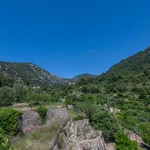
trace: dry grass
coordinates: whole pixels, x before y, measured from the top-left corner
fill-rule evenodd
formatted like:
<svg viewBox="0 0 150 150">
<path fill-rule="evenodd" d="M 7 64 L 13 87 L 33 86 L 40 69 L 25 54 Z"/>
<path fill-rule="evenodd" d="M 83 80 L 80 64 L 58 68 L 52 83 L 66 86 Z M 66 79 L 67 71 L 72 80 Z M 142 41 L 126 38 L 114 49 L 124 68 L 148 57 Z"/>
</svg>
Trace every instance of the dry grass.
<svg viewBox="0 0 150 150">
<path fill-rule="evenodd" d="M 20 110 L 31 110 L 31 107 L 27 104 L 29 103 L 19 103 L 17 104 L 16 104 L 9 106 L 0 107 L 1 108 L 10 108 Z M 50 108 L 59 108 L 64 107 L 64 104 L 61 102 L 52 102 L 54 103 L 44 104 L 43 104 L 45 107 Z M 42 105 L 35 105 L 37 106 L 33 106 L 32 109 L 34 110 L 38 107 Z"/>
<path fill-rule="evenodd" d="M 60 121 L 52 125 L 43 126 L 37 129 L 32 133 L 30 134 L 26 134 L 20 137 L 17 141 L 12 143 L 12 147 L 17 149 L 18 150 L 48 150 L 50 147 L 50 145 L 56 135 L 56 133 L 59 127 L 63 122 L 64 121 Z"/>
<path fill-rule="evenodd" d="M 70 110 L 69 109 L 70 118 L 71 116 L 72 120 L 81 120 L 86 118 L 86 116 L 85 115 L 81 113 L 77 113 L 74 109 Z"/>
</svg>

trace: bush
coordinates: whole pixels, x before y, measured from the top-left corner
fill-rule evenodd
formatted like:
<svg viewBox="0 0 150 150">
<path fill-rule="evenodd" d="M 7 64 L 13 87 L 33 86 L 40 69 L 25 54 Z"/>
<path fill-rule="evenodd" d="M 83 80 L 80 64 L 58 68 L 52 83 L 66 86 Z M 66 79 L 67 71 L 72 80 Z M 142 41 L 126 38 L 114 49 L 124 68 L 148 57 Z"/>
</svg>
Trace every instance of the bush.
<svg viewBox="0 0 150 150">
<path fill-rule="evenodd" d="M 44 123 L 46 122 L 47 115 L 47 111 L 48 111 L 46 107 L 42 106 L 41 106 L 35 110 L 37 111 L 37 112 L 41 118 L 43 124 Z"/>
<path fill-rule="evenodd" d="M 0 130 L 0 150 L 9 150 L 10 144 L 7 138 L 5 137 L 3 132 L 1 128 Z"/>
<path fill-rule="evenodd" d="M 72 105 L 73 104 L 72 100 L 65 100 L 65 105 Z"/>
<path fill-rule="evenodd" d="M 148 143 L 146 144 L 150 145 L 150 123 L 148 122 L 149 123 L 144 123 L 140 125 L 140 129 L 142 130 L 142 137 L 145 143 Z"/>
<path fill-rule="evenodd" d="M 140 93 L 139 94 L 139 98 L 142 99 L 146 98 L 147 97 L 147 93 L 145 89 L 141 89 Z"/>
<path fill-rule="evenodd" d="M 0 106 L 7 106 L 13 104 L 13 103 L 15 100 L 15 95 L 13 89 L 14 88 L 7 87 L 3 87 L 1 88 L 0 89 Z"/>
<path fill-rule="evenodd" d="M 116 144 L 116 150 L 137 150 L 138 148 L 137 147 L 137 143 L 133 141 L 132 141 L 126 137 L 123 133 L 118 133 L 120 134 L 117 134 L 115 138 Z"/>
<path fill-rule="evenodd" d="M 105 141 L 109 142 L 110 141 L 114 141 L 115 139 L 115 135 L 122 130 L 122 128 L 119 122 L 116 117 L 111 114 L 111 113 L 106 110 L 102 108 L 98 108 L 100 109 L 96 109 L 91 115 L 91 121 L 92 125 L 96 128 L 94 129 L 101 130 L 105 139 Z"/>
<path fill-rule="evenodd" d="M 16 84 L 14 85 L 15 97 L 15 101 L 18 103 L 26 101 L 27 94 L 29 91 L 27 87 L 28 86 L 26 86 L 22 83 L 18 83 L 20 84 Z"/>
<path fill-rule="evenodd" d="M 18 122 L 18 117 L 22 115 L 23 114 L 19 111 L 11 109 L 1 109 L 0 112 L 0 126 L 4 131 L 6 134 L 11 135 L 16 135 L 18 131 L 17 132 Z"/>
<path fill-rule="evenodd" d="M 85 102 L 87 103 L 80 102 L 76 102 L 75 105 L 75 110 L 78 112 L 84 113 L 89 120 L 91 124 L 95 129 L 100 130 L 101 130 L 106 141 L 113 141 L 115 140 L 115 136 L 118 132 L 122 130 L 121 126 L 119 122 L 116 117 L 115 117 L 107 110 L 100 105 L 96 105 L 91 103 Z"/>
</svg>

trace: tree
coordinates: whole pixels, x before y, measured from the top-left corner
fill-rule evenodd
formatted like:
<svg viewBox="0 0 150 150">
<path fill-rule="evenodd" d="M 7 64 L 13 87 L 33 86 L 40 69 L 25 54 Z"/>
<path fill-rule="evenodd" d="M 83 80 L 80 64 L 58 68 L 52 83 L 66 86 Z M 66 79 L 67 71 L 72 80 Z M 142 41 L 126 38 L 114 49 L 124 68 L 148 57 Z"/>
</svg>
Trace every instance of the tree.
<svg viewBox="0 0 150 150">
<path fill-rule="evenodd" d="M 19 84 L 15 84 L 14 87 L 15 95 L 17 104 L 19 102 L 24 102 L 26 100 L 26 96 L 28 92 L 29 92 L 27 87 L 22 83 L 17 83 Z"/>
<path fill-rule="evenodd" d="M 0 90 L 0 106 L 7 106 L 13 104 L 15 100 L 15 95 L 13 89 L 9 87 L 1 87 Z"/>
<path fill-rule="evenodd" d="M 142 99 L 146 98 L 147 97 L 147 93 L 145 89 L 141 89 L 140 93 L 139 94 L 139 98 Z"/>
</svg>

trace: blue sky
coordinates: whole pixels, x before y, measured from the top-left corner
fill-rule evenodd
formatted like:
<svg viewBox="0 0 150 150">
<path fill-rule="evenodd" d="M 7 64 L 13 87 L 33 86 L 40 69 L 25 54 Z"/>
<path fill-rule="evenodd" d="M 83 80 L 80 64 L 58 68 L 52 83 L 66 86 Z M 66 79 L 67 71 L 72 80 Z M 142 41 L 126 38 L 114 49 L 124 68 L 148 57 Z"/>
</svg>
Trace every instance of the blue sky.
<svg viewBox="0 0 150 150">
<path fill-rule="evenodd" d="M 144 49 L 150 45 L 150 0 L 5 0 L 0 2 L 0 61 L 31 62 L 38 65 L 52 73 L 62 77 L 72 77 L 78 74 L 83 73 L 101 74 L 109 69 L 109 67 L 123 59 Z"/>
</svg>

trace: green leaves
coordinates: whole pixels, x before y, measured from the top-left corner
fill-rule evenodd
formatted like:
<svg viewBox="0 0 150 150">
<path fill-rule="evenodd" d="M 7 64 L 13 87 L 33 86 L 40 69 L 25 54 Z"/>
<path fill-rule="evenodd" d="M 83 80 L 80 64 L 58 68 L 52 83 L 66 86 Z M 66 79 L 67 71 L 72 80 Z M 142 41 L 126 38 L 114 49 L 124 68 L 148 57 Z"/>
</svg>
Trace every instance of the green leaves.
<svg viewBox="0 0 150 150">
<path fill-rule="evenodd" d="M 6 134 L 11 135 L 15 135 L 17 133 L 18 117 L 22 115 L 23 114 L 19 111 L 11 109 L 1 109 L 0 112 L 0 126 L 4 131 Z"/>
<path fill-rule="evenodd" d="M 148 122 L 146 123 L 144 123 L 140 125 L 140 129 L 142 130 L 142 137 L 145 143 L 148 143 L 146 144 L 150 145 L 150 123 Z"/>
<path fill-rule="evenodd" d="M 128 139 L 123 133 L 118 133 L 115 138 L 116 146 L 116 150 L 137 150 L 138 148 L 137 147 L 137 143 Z"/>
<path fill-rule="evenodd" d="M 118 132 L 122 130 L 121 126 L 119 122 L 116 117 L 103 107 L 104 106 L 93 104 L 95 103 L 83 102 L 76 102 L 75 105 L 76 110 L 83 112 L 89 120 L 94 128 L 103 132 L 103 135 L 106 141 L 114 141 L 115 137 L 115 136 Z"/>
<path fill-rule="evenodd" d="M 45 123 L 47 116 L 47 111 L 48 111 L 46 107 L 42 106 L 40 106 L 40 107 L 36 109 L 36 110 L 40 116 L 43 124 L 44 123 Z"/>
<path fill-rule="evenodd" d="M 91 122 L 95 128 L 102 131 L 103 133 L 103 135 L 106 141 L 114 141 L 115 137 L 116 134 L 122 130 L 121 126 L 119 122 L 115 116 L 114 116 L 109 112 L 103 108 L 97 108 L 92 114 L 91 118 Z"/>
<path fill-rule="evenodd" d="M 10 105 L 15 101 L 15 97 L 14 90 L 12 88 L 8 87 L 4 87 L 0 88 L 0 106 L 6 106 Z"/>
<path fill-rule="evenodd" d="M 0 129 L 0 150 L 9 150 L 10 144 L 8 140 L 4 135 L 2 129 Z"/>
</svg>

